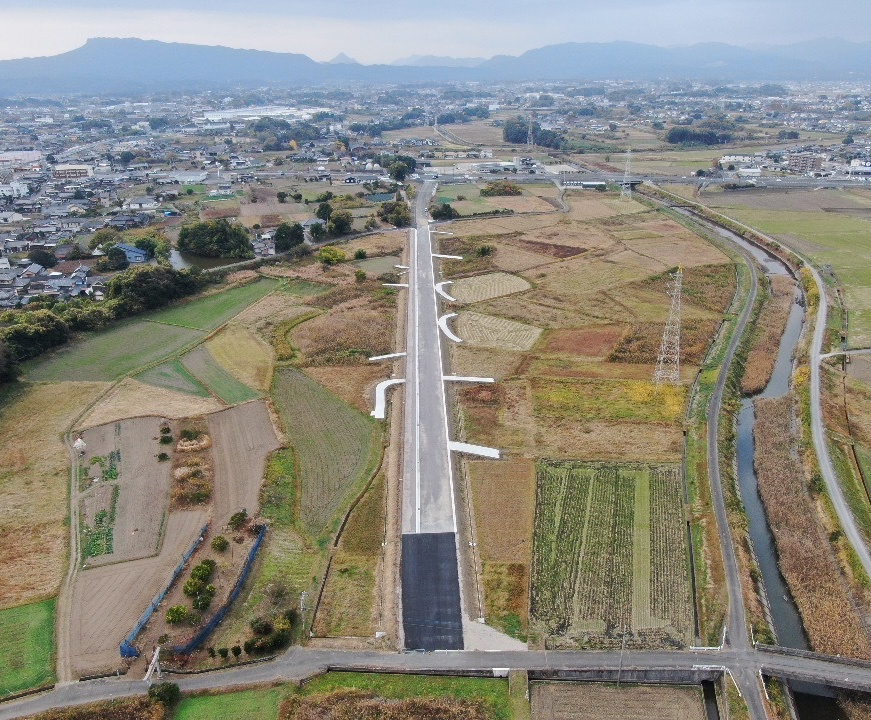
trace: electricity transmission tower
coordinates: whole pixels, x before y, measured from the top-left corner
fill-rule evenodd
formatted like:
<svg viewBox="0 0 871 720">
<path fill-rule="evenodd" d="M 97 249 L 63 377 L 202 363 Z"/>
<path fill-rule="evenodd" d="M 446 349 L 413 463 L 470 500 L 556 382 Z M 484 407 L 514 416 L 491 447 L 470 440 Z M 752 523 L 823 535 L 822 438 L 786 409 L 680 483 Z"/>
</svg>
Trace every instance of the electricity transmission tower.
<svg viewBox="0 0 871 720">
<path fill-rule="evenodd" d="M 527 139 L 527 146 L 530 151 L 532 150 L 534 144 L 534 140 L 533 121 L 534 116 L 531 112 L 529 116 Z"/>
<path fill-rule="evenodd" d="M 631 169 L 631 146 L 627 151 L 624 175 L 621 187 L 621 198 L 625 198 L 631 201 L 632 190 L 630 181 Z"/>
<path fill-rule="evenodd" d="M 671 306 L 669 316 L 663 334 L 654 377 L 654 382 L 658 388 L 661 384 L 666 383 L 678 384 L 680 380 L 680 340 L 682 284 L 683 270 L 681 265 L 676 272 L 670 274 L 670 279 L 667 286 L 667 293 L 671 298 Z"/>
</svg>

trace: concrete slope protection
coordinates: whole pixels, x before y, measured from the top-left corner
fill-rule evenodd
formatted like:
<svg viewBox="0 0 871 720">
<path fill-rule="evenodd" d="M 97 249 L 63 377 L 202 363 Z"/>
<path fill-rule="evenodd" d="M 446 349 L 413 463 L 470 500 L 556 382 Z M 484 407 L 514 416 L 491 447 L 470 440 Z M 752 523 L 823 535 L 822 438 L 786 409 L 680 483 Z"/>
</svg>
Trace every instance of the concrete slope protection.
<svg viewBox="0 0 871 720">
<path fill-rule="evenodd" d="M 401 577 L 405 647 L 412 649 L 441 650 L 463 648 L 458 562 L 456 544 L 456 513 L 449 442 L 443 367 L 430 233 L 425 213 L 428 199 L 435 186 L 428 182 L 420 190 L 416 209 L 417 229 L 411 232 L 406 357 L 406 390 L 405 394 Z"/>
</svg>

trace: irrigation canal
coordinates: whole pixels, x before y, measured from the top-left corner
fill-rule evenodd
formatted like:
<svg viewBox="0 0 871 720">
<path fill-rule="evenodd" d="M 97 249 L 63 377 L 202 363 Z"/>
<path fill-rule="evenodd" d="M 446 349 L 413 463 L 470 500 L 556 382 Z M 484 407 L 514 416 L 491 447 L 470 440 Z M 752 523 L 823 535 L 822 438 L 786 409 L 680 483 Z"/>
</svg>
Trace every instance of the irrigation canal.
<svg viewBox="0 0 871 720">
<path fill-rule="evenodd" d="M 743 398 L 737 424 L 737 458 L 739 487 L 748 522 L 750 537 L 762 579 L 776 636 L 780 646 L 808 651 L 809 645 L 798 610 L 779 568 L 776 546 L 759 492 L 754 464 L 755 454 L 754 428 L 755 424 L 754 398 L 779 398 L 789 391 L 795 352 L 803 327 L 804 310 L 801 291 L 797 288 L 772 375 L 763 391 L 757 396 Z M 843 717 L 834 698 L 834 693 L 825 686 L 793 681 L 789 681 L 800 720 L 838 720 Z M 730 232 L 729 240 L 751 253 L 761 266 L 767 276 L 790 274 L 785 265 L 778 259 Z"/>
</svg>

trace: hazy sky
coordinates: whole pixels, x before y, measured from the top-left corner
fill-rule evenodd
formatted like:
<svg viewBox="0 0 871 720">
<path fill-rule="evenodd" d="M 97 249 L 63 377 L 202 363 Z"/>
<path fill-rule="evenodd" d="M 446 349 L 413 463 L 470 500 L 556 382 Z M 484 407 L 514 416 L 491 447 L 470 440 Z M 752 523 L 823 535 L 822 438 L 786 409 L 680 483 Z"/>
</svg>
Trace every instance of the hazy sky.
<svg viewBox="0 0 871 720">
<path fill-rule="evenodd" d="M 517 55 L 531 48 L 562 42 L 627 40 L 668 46 L 713 41 L 739 45 L 780 44 L 824 37 L 863 41 L 871 40 L 871 0 L 551 0 L 136 0 L 0 0 L 0 59 L 57 54 L 78 47 L 89 37 L 132 37 L 307 54 L 315 60 L 328 60 L 341 51 L 364 63 L 387 62 L 414 54 L 489 57 L 495 54 Z"/>
</svg>

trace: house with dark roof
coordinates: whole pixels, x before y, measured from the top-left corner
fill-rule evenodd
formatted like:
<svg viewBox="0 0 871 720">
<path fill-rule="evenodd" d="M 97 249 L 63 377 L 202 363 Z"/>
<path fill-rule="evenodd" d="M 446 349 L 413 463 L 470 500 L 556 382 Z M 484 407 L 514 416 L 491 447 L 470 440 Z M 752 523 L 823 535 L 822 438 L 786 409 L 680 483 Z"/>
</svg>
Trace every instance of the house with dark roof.
<svg viewBox="0 0 871 720">
<path fill-rule="evenodd" d="M 124 252 L 128 262 L 132 264 L 137 263 L 145 263 L 148 259 L 147 251 L 141 249 L 124 243 L 120 243 L 116 246 Z"/>
</svg>

